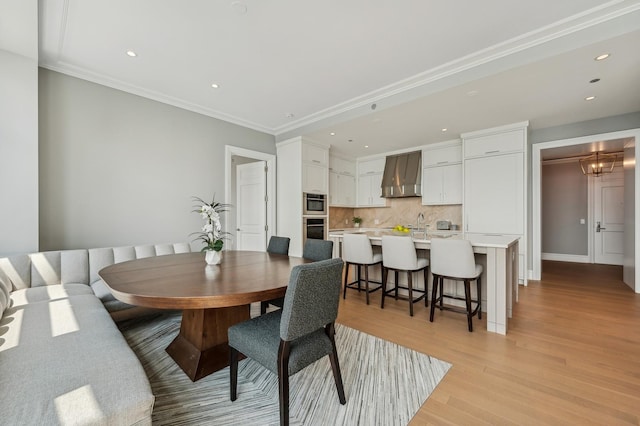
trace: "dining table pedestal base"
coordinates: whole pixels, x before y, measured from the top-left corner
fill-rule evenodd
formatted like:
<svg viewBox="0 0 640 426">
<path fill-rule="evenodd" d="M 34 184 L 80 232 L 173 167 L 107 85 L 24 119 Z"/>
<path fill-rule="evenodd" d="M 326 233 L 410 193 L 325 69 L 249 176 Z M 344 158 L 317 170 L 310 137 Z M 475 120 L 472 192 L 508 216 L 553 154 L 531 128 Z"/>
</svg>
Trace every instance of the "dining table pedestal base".
<svg viewBox="0 0 640 426">
<path fill-rule="evenodd" d="M 232 307 L 199 309 L 187 309 L 183 310 L 181 326 L 179 334 L 165 350 L 182 369 L 193 382 L 227 366 L 229 359 L 229 351 L 227 330 L 231 325 L 250 319 L 250 304 Z"/>
</svg>

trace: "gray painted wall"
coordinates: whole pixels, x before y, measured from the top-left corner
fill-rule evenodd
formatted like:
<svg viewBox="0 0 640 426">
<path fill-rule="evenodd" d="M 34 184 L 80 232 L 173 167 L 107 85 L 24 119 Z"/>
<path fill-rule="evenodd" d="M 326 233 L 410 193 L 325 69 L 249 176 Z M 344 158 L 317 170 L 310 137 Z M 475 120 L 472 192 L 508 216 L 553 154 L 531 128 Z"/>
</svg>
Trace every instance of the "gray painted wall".
<svg viewBox="0 0 640 426">
<path fill-rule="evenodd" d="M 588 181 L 581 171 L 577 161 L 558 163 L 547 163 L 542 165 L 541 186 L 542 209 L 541 213 L 542 227 L 542 253 L 548 253 L 578 255 L 588 255 L 588 225 L 579 223 L 580 219 L 588 220 Z"/>
<path fill-rule="evenodd" d="M 640 111 L 636 112 L 608 117 L 553 127 L 534 130 L 529 134 L 529 140 L 532 144 L 557 140 L 567 139 L 631 129 L 640 128 Z"/>
<path fill-rule="evenodd" d="M 0 16 L 11 16 L 10 22 L 2 22 L 4 38 L 0 42 L 0 250 L 0 257 L 17 253 L 37 251 L 38 247 L 38 96 L 37 29 L 38 19 L 37 0 L 0 2 Z"/>
<path fill-rule="evenodd" d="M 200 230 L 203 221 L 193 210 L 192 195 L 208 200 L 216 193 L 216 200 L 224 203 L 224 146 L 231 145 L 272 154 L 276 152 L 273 136 L 48 70 L 40 69 L 40 250 L 66 249 L 183 241 L 191 241 L 189 234 Z"/>
</svg>

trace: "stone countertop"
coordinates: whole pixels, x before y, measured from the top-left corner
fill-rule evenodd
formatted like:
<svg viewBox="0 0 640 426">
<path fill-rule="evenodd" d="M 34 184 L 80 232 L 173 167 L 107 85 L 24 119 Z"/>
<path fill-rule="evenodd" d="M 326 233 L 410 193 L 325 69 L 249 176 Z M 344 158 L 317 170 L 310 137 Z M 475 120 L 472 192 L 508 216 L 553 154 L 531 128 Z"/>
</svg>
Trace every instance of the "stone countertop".
<svg viewBox="0 0 640 426">
<path fill-rule="evenodd" d="M 430 244 L 432 238 L 448 238 L 465 239 L 469 240 L 474 247 L 491 248 L 507 248 L 519 241 L 519 237 L 508 235 L 468 234 L 463 233 L 459 231 L 428 231 L 425 238 L 412 238 L 415 243 L 417 248 L 429 248 Z M 329 230 L 329 237 L 337 238 L 341 238 L 344 233 L 353 233 L 366 234 L 374 244 L 379 243 L 383 235 L 399 235 L 390 229 L 368 228 L 348 228 L 340 230 Z M 410 232 L 405 236 L 410 237 Z"/>
</svg>

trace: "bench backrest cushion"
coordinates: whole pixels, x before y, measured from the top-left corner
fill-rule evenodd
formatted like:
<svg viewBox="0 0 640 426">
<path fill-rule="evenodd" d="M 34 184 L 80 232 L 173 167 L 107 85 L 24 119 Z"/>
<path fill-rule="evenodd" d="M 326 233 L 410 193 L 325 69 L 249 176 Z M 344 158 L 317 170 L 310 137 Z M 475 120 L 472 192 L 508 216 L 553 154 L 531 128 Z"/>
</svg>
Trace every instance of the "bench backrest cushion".
<svg viewBox="0 0 640 426">
<path fill-rule="evenodd" d="M 98 272 L 105 267 L 120 262 L 159 255 L 190 252 L 190 245 L 186 243 L 134 246 L 128 246 L 122 247 L 55 251 L 35 253 L 4 258 L 0 258 L 0 271 L 8 277 L 9 292 L 26 288 L 62 284 L 75 284 L 79 283 L 89 285 L 99 280 Z"/>
</svg>

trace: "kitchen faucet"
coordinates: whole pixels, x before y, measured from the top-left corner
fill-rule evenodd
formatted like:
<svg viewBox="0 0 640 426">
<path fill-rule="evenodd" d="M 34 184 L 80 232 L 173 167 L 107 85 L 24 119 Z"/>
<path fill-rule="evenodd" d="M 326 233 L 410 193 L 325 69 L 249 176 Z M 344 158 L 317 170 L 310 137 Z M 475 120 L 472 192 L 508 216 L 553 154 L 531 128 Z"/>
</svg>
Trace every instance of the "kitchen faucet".
<svg viewBox="0 0 640 426">
<path fill-rule="evenodd" d="M 424 216 L 422 212 L 419 212 L 417 216 L 417 219 L 416 228 L 419 232 L 421 228 L 420 226 L 423 221 L 424 223 Z"/>
</svg>

